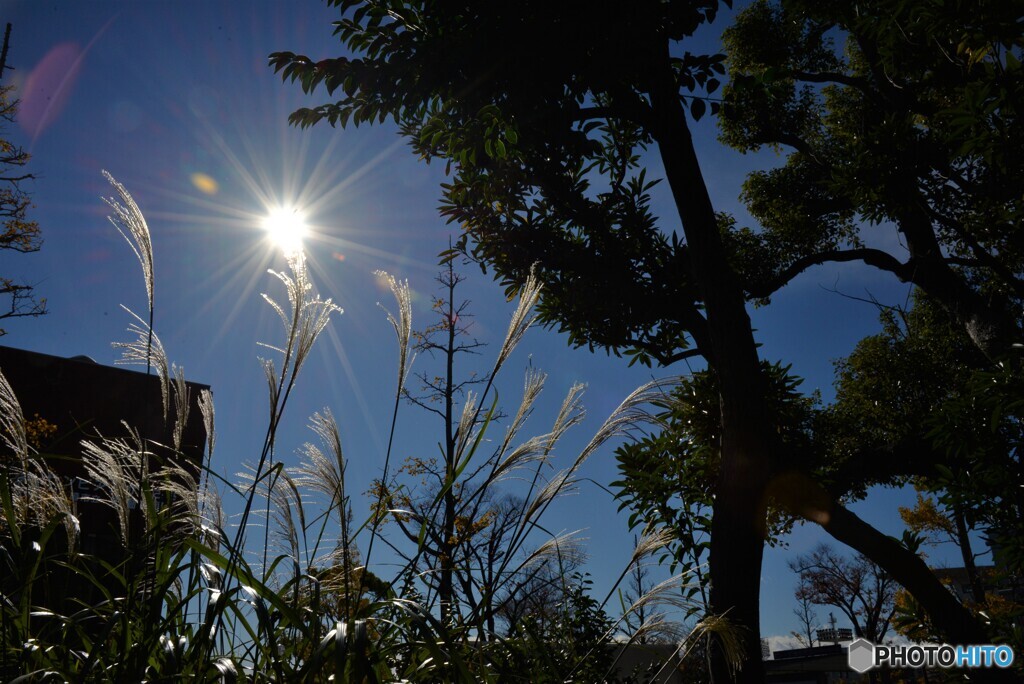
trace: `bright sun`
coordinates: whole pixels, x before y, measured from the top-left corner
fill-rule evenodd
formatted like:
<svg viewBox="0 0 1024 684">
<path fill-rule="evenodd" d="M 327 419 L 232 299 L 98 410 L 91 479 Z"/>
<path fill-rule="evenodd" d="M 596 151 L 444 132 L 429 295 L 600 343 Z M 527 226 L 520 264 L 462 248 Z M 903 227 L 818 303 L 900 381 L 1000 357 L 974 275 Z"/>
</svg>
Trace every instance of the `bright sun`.
<svg viewBox="0 0 1024 684">
<path fill-rule="evenodd" d="M 301 251 L 304 237 L 307 231 L 307 226 L 305 222 L 305 216 L 297 209 L 293 207 L 279 207 L 271 210 L 263 220 L 262 225 L 272 242 L 286 254 L 290 254 Z"/>
</svg>

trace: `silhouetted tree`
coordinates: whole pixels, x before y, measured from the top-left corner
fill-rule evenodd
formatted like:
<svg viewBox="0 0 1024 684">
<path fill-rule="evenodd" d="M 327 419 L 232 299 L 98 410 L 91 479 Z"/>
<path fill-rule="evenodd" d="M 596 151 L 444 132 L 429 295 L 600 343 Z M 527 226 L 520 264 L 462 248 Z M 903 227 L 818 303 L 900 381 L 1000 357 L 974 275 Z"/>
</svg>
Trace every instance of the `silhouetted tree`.
<svg viewBox="0 0 1024 684">
<path fill-rule="evenodd" d="M 444 188 L 443 213 L 467 229 L 457 248 L 492 266 L 513 291 L 534 264 L 545 288 L 540 311 L 547 321 L 568 332 L 573 343 L 629 354 L 643 362 L 669 363 L 700 353 L 719 376 L 723 434 L 711 543 L 711 608 L 744 630 L 744 680 L 761 681 L 758 598 L 767 483 L 779 456 L 776 432 L 765 411 L 765 386 L 739 277 L 731 266 L 693 147 L 687 117 L 700 118 L 708 108 L 704 93 L 714 91 L 724 70 L 721 56 L 675 55 L 672 48 L 717 13 L 718 0 L 686 4 L 569 2 L 459 3 L 343 2 L 339 37 L 361 57 L 314 60 L 287 52 L 271 56 L 275 67 L 310 91 L 321 85 L 342 96 L 339 102 L 297 112 L 290 119 L 300 125 L 397 120 L 420 156 L 444 159 L 453 176 Z M 649 207 L 652 181 L 639 166 L 640 152 L 656 143 L 685 232 L 685 240 L 661 232 Z M 731 675 L 723 658 L 716 656 L 722 680 Z"/>
<path fill-rule="evenodd" d="M 820 545 L 811 553 L 800 556 L 789 564 L 790 568 L 800 576 L 796 598 L 818 605 L 837 607 L 850 620 L 856 636 L 865 638 L 875 643 L 882 643 L 889 630 L 894 611 L 894 598 L 899 584 L 880 567 L 862 555 L 848 558 L 839 555 L 828 545 Z"/>
<path fill-rule="evenodd" d="M 23 185 L 34 178 L 33 174 L 23 171 L 31 156 L 23 149 L 4 137 L 0 138 L 0 249 L 26 253 L 38 251 L 42 244 L 40 228 L 35 221 L 28 219 L 28 211 L 32 206 L 30 197 Z M 35 299 L 33 284 L 0 275 L 0 294 L 8 298 L 9 306 L 0 311 L 0 320 L 17 317 L 38 316 L 46 313 L 46 299 Z M 6 63 L 12 26 L 7 23 L 0 58 L 0 136 L 5 132 L 6 124 L 14 123 L 18 105 L 14 95 L 14 87 L 3 84 L 5 71 L 10 68 Z M 4 330 L 0 328 L 0 335 L 5 334 Z"/>
<path fill-rule="evenodd" d="M 897 412 L 876 394 L 862 392 L 861 414 L 848 425 L 860 425 L 869 441 L 843 443 L 833 452 L 846 476 L 861 468 L 860 485 L 925 477 L 961 512 L 1003 509 L 1011 513 L 998 521 L 1012 545 L 1020 536 L 1021 469 L 1013 450 L 987 448 L 995 440 L 1020 441 L 1018 389 L 1024 303 L 1024 253 L 1019 236 L 1022 205 L 1018 199 L 1024 146 L 1020 123 L 1024 78 L 1020 3 L 951 4 L 936 0 L 819 3 L 807 0 L 757 1 L 745 8 L 723 38 L 730 65 L 730 81 L 724 92 L 722 140 L 743 152 L 768 147 L 780 151 L 781 166 L 749 175 L 742 196 L 759 226 L 730 232 L 735 261 L 746 276 L 747 295 L 764 301 L 798 274 L 826 262 L 860 262 L 921 289 L 961 334 L 947 337 L 960 355 L 951 369 L 921 353 L 908 362 L 891 353 L 887 368 L 866 364 L 861 368 L 864 388 L 877 384 L 893 390 L 888 396 L 928 409 L 916 412 L 913 428 L 899 419 L 914 412 Z M 836 538 L 881 564 L 923 604 L 949 640 L 965 642 L 964 624 L 978 627 L 934 580 L 908 547 L 875 536 L 865 524 L 825 509 L 822 526 Z M 951 354 L 933 339 L 888 343 L 894 350 L 933 347 L 941 358 Z"/>
<path fill-rule="evenodd" d="M 902 583 L 913 588 L 951 633 L 965 641 L 984 639 L 982 626 L 961 613 L 915 555 L 862 521 L 788 459 L 769 407 L 770 383 L 758 353 L 746 308 L 746 297 L 765 297 L 802 270 L 802 253 L 766 279 L 758 278 L 758 249 L 743 251 L 744 241 L 757 243 L 714 211 L 691 139 L 689 121 L 718 106 L 709 100 L 725 70 L 722 55 L 693 55 L 679 46 L 718 11 L 718 1 L 621 3 L 449 2 L 382 0 L 332 0 L 343 12 L 336 33 L 356 56 L 315 61 L 292 52 L 271 55 L 274 67 L 309 93 L 323 85 L 338 101 L 294 112 L 289 120 L 298 125 L 380 122 L 392 117 L 422 158 L 444 160 L 451 179 L 443 185 L 442 213 L 465 229 L 456 249 L 493 268 L 511 291 L 534 266 L 546 289 L 540 313 L 577 344 L 629 355 L 636 361 L 669 364 L 693 355 L 704 356 L 716 380 L 719 449 L 710 537 L 711 609 L 745 629 L 743 681 L 760 681 L 759 579 L 769 500 L 779 501 L 880 562 L 897 564 Z M 651 180 L 643 167 L 644 152 L 656 148 L 683 228 L 683 238 L 660 229 L 650 209 Z M 874 59 L 871 40 L 842 71 L 872 70 L 884 75 L 885 62 Z M 870 36 L 875 42 L 900 40 L 894 27 L 878 23 Z M 720 651 L 713 649 L 717 680 L 731 676 Z M 865 21 L 888 13 L 853 12 Z M 840 30 L 860 30 L 860 26 L 831 22 Z"/>
<path fill-rule="evenodd" d="M 793 611 L 800 627 L 799 631 L 792 631 L 791 633 L 804 647 L 814 647 L 815 638 L 814 630 L 819 626 L 817 614 L 813 609 L 814 602 L 811 600 L 810 591 L 801 583 L 794 594 L 797 600 L 797 606 Z"/>
</svg>

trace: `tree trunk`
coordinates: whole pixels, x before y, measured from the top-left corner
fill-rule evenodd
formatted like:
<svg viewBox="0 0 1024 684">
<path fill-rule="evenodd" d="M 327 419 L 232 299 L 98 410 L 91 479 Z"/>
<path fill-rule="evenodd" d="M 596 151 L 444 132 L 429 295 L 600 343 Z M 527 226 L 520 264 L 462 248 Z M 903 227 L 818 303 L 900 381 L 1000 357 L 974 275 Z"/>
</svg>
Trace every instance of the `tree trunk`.
<svg viewBox="0 0 1024 684">
<path fill-rule="evenodd" d="M 765 511 L 761 470 L 755 462 L 757 455 L 749 448 L 752 436 L 749 431 L 723 429 L 723 455 L 712 519 L 711 546 L 709 562 L 711 581 L 710 603 L 713 613 L 726 616 L 730 624 L 743 630 L 740 635 L 744 648 L 742 667 L 735 679 L 741 682 L 763 682 L 760 642 L 760 624 L 759 601 L 761 568 L 763 556 Z M 712 651 L 713 676 L 716 683 L 731 681 L 733 677 L 719 648 Z M 727 446 L 727 440 L 734 443 Z"/>
<path fill-rule="evenodd" d="M 0 53 L 0 84 L 3 80 L 3 75 L 6 69 L 6 63 L 9 45 L 9 40 L 12 28 L 12 24 L 7 22 L 3 39 L 2 50 Z"/>
<path fill-rule="evenodd" d="M 453 264 L 448 262 L 448 295 L 446 325 L 446 367 L 444 401 L 445 407 L 445 478 L 442 484 L 446 489 L 443 497 L 442 536 L 440 547 L 440 572 L 439 593 L 440 609 L 442 622 L 448 626 L 452 614 L 454 595 L 454 548 L 455 514 L 456 504 L 454 486 L 456 466 L 456 443 L 454 407 L 455 384 L 454 377 L 455 342 L 456 336 L 454 295 L 456 283 Z"/>
<path fill-rule="evenodd" d="M 927 203 L 917 185 L 917 180 L 908 178 L 898 193 L 908 198 L 907 206 L 898 218 L 899 229 L 905 238 L 911 259 L 915 266 L 911 281 L 940 303 L 965 330 L 979 350 L 990 360 L 997 361 L 1011 350 L 1011 344 L 1018 341 L 1021 331 L 1019 322 L 1015 316 L 999 304 L 1000 298 L 981 294 L 947 263 L 928 210 Z"/>
<path fill-rule="evenodd" d="M 655 119 L 654 133 L 683 226 L 693 275 L 701 293 L 707 318 L 707 347 L 701 350 L 718 379 L 722 425 L 720 466 L 713 512 L 710 555 L 711 611 L 739 629 L 743 652 L 740 672 L 732 673 L 718 640 L 712 642 L 712 677 L 717 684 L 729 681 L 763 682 L 763 670 L 760 646 L 759 594 L 765 523 L 765 489 L 770 472 L 776 437 L 766 412 L 766 389 L 741 286 L 726 257 L 713 208 L 692 143 L 675 79 L 665 54 L 665 68 L 650 93 Z"/>
<path fill-rule="evenodd" d="M 957 534 L 957 542 L 961 552 L 965 570 L 969 580 L 972 595 L 975 602 L 979 607 L 985 603 L 985 593 L 984 586 L 974 560 L 974 555 L 964 514 L 960 506 L 955 506 L 953 512 L 953 517 L 955 522 Z"/>
</svg>

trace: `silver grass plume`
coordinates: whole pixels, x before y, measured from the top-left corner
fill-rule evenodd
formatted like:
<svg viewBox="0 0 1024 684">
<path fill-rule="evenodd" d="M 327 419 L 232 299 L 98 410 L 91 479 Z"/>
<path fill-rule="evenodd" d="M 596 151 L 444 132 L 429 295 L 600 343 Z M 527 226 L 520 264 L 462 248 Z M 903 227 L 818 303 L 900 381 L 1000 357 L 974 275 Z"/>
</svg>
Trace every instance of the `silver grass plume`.
<svg viewBox="0 0 1024 684">
<path fill-rule="evenodd" d="M 642 534 L 636 545 L 631 557 L 629 565 L 640 562 L 644 558 L 664 548 L 673 541 L 674 537 L 673 533 L 666 527 L 647 527 Z"/>
<path fill-rule="evenodd" d="M 154 307 L 154 261 L 150 231 L 141 211 L 127 190 L 104 169 L 102 173 L 115 189 L 119 198 L 104 198 L 105 202 L 110 206 L 114 214 L 108 217 L 110 221 L 130 245 L 141 265 L 147 290 L 149 310 L 152 311 Z"/>
<path fill-rule="evenodd" d="M 113 509 L 117 515 L 123 543 L 128 544 L 131 509 L 140 507 L 149 523 L 150 510 L 143 497 L 139 486 L 149 484 L 157 502 L 162 506 L 161 513 L 173 524 L 171 528 L 176 535 L 198 536 L 204 527 L 200 504 L 200 494 L 195 474 L 185 465 L 172 461 L 165 464 L 154 472 L 150 472 L 146 456 L 150 456 L 139 433 L 129 429 L 129 439 L 108 439 L 101 436 L 98 442 L 83 441 L 86 471 L 91 481 L 100 492 L 99 496 L 88 497 L 83 500 L 100 503 Z"/>
<path fill-rule="evenodd" d="M 201 540 L 209 547 L 215 550 L 219 548 L 224 527 L 222 502 L 218 491 L 210 482 L 208 469 L 213 457 L 216 441 L 215 408 L 212 392 L 205 388 L 199 391 L 198 404 L 203 421 L 206 437 L 207 467 L 201 474 L 202 483 L 199 489 L 199 514 L 201 529 Z"/>
<path fill-rule="evenodd" d="M 166 495 L 167 508 L 166 512 L 173 521 L 185 523 L 187 527 L 183 532 L 191 537 L 199 537 L 204 527 L 203 513 L 201 507 L 202 500 L 196 477 L 188 467 L 172 461 L 159 469 L 153 476 L 154 490 Z"/>
<path fill-rule="evenodd" d="M 743 650 L 742 636 L 745 628 L 730 621 L 726 615 L 707 615 L 694 626 L 687 639 L 681 646 L 684 657 L 704 639 L 716 639 L 724 655 L 727 665 L 734 675 L 741 669 L 743 660 Z"/>
<path fill-rule="evenodd" d="M 411 363 L 409 356 L 409 350 L 411 335 L 412 317 L 411 294 L 407 280 L 399 280 L 384 271 L 376 271 L 375 275 L 385 280 L 396 301 L 397 307 L 397 317 L 384 307 L 378 303 L 386 311 L 388 320 L 395 331 L 399 347 L 399 367 L 398 380 L 399 384 L 398 393 L 401 394 Z"/>
<path fill-rule="evenodd" d="M 172 364 L 175 415 L 173 437 L 174 450 L 180 453 L 183 436 L 189 418 L 190 406 L 190 394 L 186 382 L 183 368 Z"/>
<path fill-rule="evenodd" d="M 665 613 L 659 612 L 649 614 L 645 617 L 645 621 L 630 635 L 630 641 L 635 642 L 645 639 L 655 640 L 665 643 L 678 643 L 683 640 L 685 634 L 683 626 L 679 623 L 669 619 Z"/>
<path fill-rule="evenodd" d="M 212 486 L 208 483 L 200 490 L 199 499 L 201 522 L 201 542 L 211 549 L 218 551 L 223 540 L 225 522 L 222 501 L 220 494 L 216 487 Z"/>
<path fill-rule="evenodd" d="M 29 459 L 22 464 L 15 463 L 8 471 L 11 476 L 10 496 L 15 525 L 31 525 L 42 528 L 58 518 L 64 527 L 70 553 L 74 554 L 80 532 L 80 524 L 77 514 L 77 505 L 60 477 L 45 462 L 38 459 Z M 5 516 L 0 518 L 0 537 L 8 524 Z"/>
<path fill-rule="evenodd" d="M 534 438 L 539 444 L 528 443 L 522 447 L 522 452 L 518 449 L 499 466 L 499 471 L 503 473 L 516 465 L 515 459 L 522 461 L 529 459 L 547 461 L 556 445 L 566 431 L 583 420 L 585 412 L 582 406 L 582 396 L 585 386 L 577 383 L 570 388 L 560 407 L 551 431 L 547 434 Z M 558 496 L 575 485 L 575 480 L 572 476 L 584 461 L 578 458 L 571 468 L 566 469 L 554 476 L 528 504 L 525 510 L 524 524 L 542 511 Z M 530 453 L 535 446 L 537 453 Z"/>
<path fill-rule="evenodd" d="M 694 603 L 685 597 L 680 590 L 688 585 L 685 581 L 686 573 L 667 578 L 653 587 L 637 598 L 625 612 L 625 614 L 637 612 L 643 608 L 658 605 L 667 605 L 685 611 L 694 608 Z"/>
<path fill-rule="evenodd" d="M 281 388 L 281 379 L 278 375 L 276 365 L 272 359 L 259 357 L 259 361 L 264 372 L 264 376 L 267 383 L 269 400 L 270 422 L 273 424 L 278 407 Z"/>
<path fill-rule="evenodd" d="M 398 314 L 397 318 L 388 311 L 388 319 L 395 331 L 399 347 L 399 363 L 394 406 L 392 412 L 390 432 L 382 470 L 381 485 L 373 511 L 370 533 L 370 540 L 367 548 L 366 563 L 369 564 L 379 525 L 384 518 L 378 514 L 382 510 L 389 473 L 390 463 L 400 401 L 403 395 L 406 378 L 411 362 L 409 358 L 409 347 L 411 335 L 412 315 L 411 296 L 407 281 L 399 281 L 382 270 L 375 273 L 387 282 L 398 305 Z"/>
<path fill-rule="evenodd" d="M 311 429 L 316 433 L 327 452 L 319 446 L 308 442 L 300 449 L 305 459 L 295 471 L 297 482 L 303 486 L 323 494 L 328 498 L 331 506 L 343 504 L 345 497 L 345 474 L 346 466 L 342 450 L 340 435 L 336 422 L 330 410 L 326 408 L 321 412 L 315 413 L 311 419 Z"/>
<path fill-rule="evenodd" d="M 207 449 L 207 458 L 211 463 L 216 440 L 215 423 L 215 412 L 212 394 L 211 390 L 203 388 L 200 392 L 198 403 L 203 420 L 206 435 Z"/>
<path fill-rule="evenodd" d="M 582 405 L 582 397 L 586 387 L 583 383 L 575 383 L 570 388 L 562 402 L 551 431 L 547 434 L 548 442 L 546 446 L 547 451 L 551 451 L 567 430 L 581 422 L 586 415 Z"/>
<path fill-rule="evenodd" d="M 573 489 L 577 481 L 574 475 L 590 455 L 600 446 L 615 436 L 625 434 L 643 424 L 657 422 L 657 417 L 647 407 L 653 402 L 666 400 L 669 389 L 678 383 L 678 378 L 667 378 L 653 381 L 642 386 L 632 393 L 616 408 L 569 468 L 563 470 L 553 476 L 526 504 L 519 529 L 524 530 L 543 513 L 555 498 Z M 583 389 L 583 385 L 574 385 L 566 396 L 545 448 L 548 453 L 568 428 L 581 420 L 583 416 L 580 400 Z"/>
<path fill-rule="evenodd" d="M 683 597 L 679 589 L 684 586 L 682 580 L 683 575 L 678 575 L 665 580 L 649 590 L 633 602 L 599 639 L 599 644 L 611 638 L 620 623 L 626 620 L 631 614 L 636 613 L 645 608 L 653 610 L 654 606 L 666 605 L 683 609 L 693 605 Z M 667 634 L 673 634 L 678 632 L 677 628 L 665 618 L 663 613 L 654 613 L 647 616 L 647 621 L 634 632 L 627 643 L 631 643 L 645 634 L 656 631 Z M 672 662 L 675 652 L 666 660 L 666 664 Z M 661 669 L 658 674 L 653 681 L 657 681 L 661 673 Z M 681 644 L 677 650 L 681 649 L 684 644 Z M 613 667 L 618 660 L 616 656 Z"/>
<path fill-rule="evenodd" d="M 143 442 L 138 433 L 128 428 L 131 442 L 123 438 L 109 439 L 101 436 L 98 443 L 87 440 L 82 441 L 86 471 L 90 481 L 100 492 L 99 496 L 84 497 L 83 500 L 96 502 L 111 508 L 117 516 L 122 542 L 127 549 L 130 534 L 129 530 L 131 511 L 136 506 L 141 506 L 143 511 L 149 513 L 140 500 L 140 484 L 150 476 L 147 472 L 140 473 L 140 463 L 147 463 L 149 459 L 139 458 L 146 455 Z"/>
<path fill-rule="evenodd" d="M 520 290 L 518 305 L 511 319 L 509 327 L 496 361 L 495 368 L 501 367 L 521 340 L 529 328 L 536 320 L 536 315 L 531 315 L 532 310 L 539 298 L 542 287 L 536 276 L 534 266 Z"/>
<path fill-rule="evenodd" d="M 237 489 L 242 490 L 248 489 L 254 485 L 256 477 L 256 468 L 250 461 L 245 461 L 241 464 L 242 470 L 235 473 L 235 481 L 234 485 Z"/>
<path fill-rule="evenodd" d="M 241 469 L 234 474 L 235 479 L 234 486 L 238 491 L 247 491 L 257 486 L 257 470 L 256 465 L 249 461 L 243 461 L 241 464 Z M 254 509 L 254 512 L 261 514 L 267 514 L 270 509 Z M 251 523 L 257 525 L 259 523 Z M 270 467 L 273 468 L 273 463 Z"/>
<path fill-rule="evenodd" d="M 500 462 L 492 474 L 492 478 L 508 477 L 508 473 L 524 463 L 540 460 L 541 464 L 548 462 L 554 447 L 568 429 L 583 420 L 585 413 L 581 404 L 581 399 L 584 388 L 582 384 L 576 384 L 571 387 L 562 403 L 551 432 L 534 438 L 515 450 L 506 458 Z M 520 535 L 536 525 L 536 521 L 556 498 L 574 490 L 576 480 L 573 475 L 583 462 L 578 458 L 572 466 L 557 473 L 535 494 L 525 504 L 518 528 Z M 534 476 L 534 483 L 538 481 L 540 473 L 539 467 Z"/>
<path fill-rule="evenodd" d="M 283 551 L 291 558 L 293 564 L 297 564 L 300 557 L 299 530 L 305 530 L 306 524 L 302 499 L 294 480 L 283 470 L 278 477 L 274 478 L 271 494 L 273 509 L 272 518 L 274 525 L 274 537 L 285 545 Z M 295 523 L 298 516 L 298 525 Z"/>
<path fill-rule="evenodd" d="M 4 446 L 17 459 L 23 462 L 28 459 L 29 451 L 24 417 L 20 404 L 12 388 L 4 375 L 0 371 L 0 428 Z"/>
<path fill-rule="evenodd" d="M 554 447 L 567 430 L 581 421 L 585 415 L 581 402 L 584 385 L 575 383 L 568 392 L 562 403 L 551 431 L 547 434 L 535 436 L 520 445 L 498 461 L 492 473 L 494 479 L 505 477 L 517 468 L 536 461 L 547 462 Z M 523 401 L 508 432 L 517 431 L 521 427 L 542 387 L 546 376 L 531 370 L 527 375 Z M 509 440 L 508 435 L 500 453 L 504 454 Z"/>
<path fill-rule="evenodd" d="M 319 438 L 320 445 L 306 442 L 300 450 L 305 459 L 293 471 L 296 484 L 309 491 L 321 493 L 328 499 L 325 517 L 337 512 L 339 528 L 339 535 L 335 548 L 328 552 L 324 558 L 313 558 L 312 563 L 341 566 L 342 574 L 330 573 L 320 579 L 325 590 L 348 593 L 351 571 L 356 560 L 350 532 L 350 510 L 346 489 L 345 475 L 347 467 L 342 448 L 340 433 L 335 419 L 329 408 L 324 408 L 322 412 L 315 413 L 311 419 L 310 427 Z M 319 545 L 313 549 L 312 555 L 317 556 Z"/>
<path fill-rule="evenodd" d="M 548 443 L 548 435 L 539 435 L 530 438 L 513 449 L 496 462 L 491 473 L 490 481 L 497 482 L 507 478 L 519 469 L 536 462 L 545 460 L 546 452 L 545 448 Z"/>
<path fill-rule="evenodd" d="M 278 471 L 281 467 L 280 462 L 272 462 L 268 460 L 268 464 L 257 474 L 257 464 L 245 460 L 241 465 L 241 469 L 234 474 L 235 478 L 234 487 L 238 490 L 244 492 L 253 492 L 260 483 L 264 483 L 258 498 L 268 501 L 266 507 L 252 508 L 253 518 L 245 524 L 253 527 L 264 529 L 269 533 L 269 524 L 271 517 L 270 495 Z M 255 550 L 247 549 L 248 553 L 254 554 Z M 232 523 L 237 527 L 240 523 Z M 261 519 L 267 523 L 261 522 Z"/>
<path fill-rule="evenodd" d="M 547 540 L 528 555 L 521 565 L 519 570 L 526 570 L 553 559 L 561 559 L 568 560 L 572 563 L 583 563 L 586 559 L 584 540 L 579 536 L 580 530 L 563 533 Z"/>
<path fill-rule="evenodd" d="M 60 477 L 45 462 L 38 459 L 29 459 L 27 468 L 21 473 L 21 481 L 17 487 L 12 487 L 12 497 L 19 499 L 15 505 L 21 508 L 21 515 L 17 515 L 18 522 L 29 522 L 41 527 L 50 523 L 55 517 L 59 517 L 66 533 L 70 553 L 74 554 L 80 532 L 80 524 L 77 514 L 77 505 Z"/>
<path fill-rule="evenodd" d="M 533 409 L 534 405 L 544 386 L 547 375 L 541 371 L 531 367 L 527 370 L 525 375 L 523 395 L 515 415 L 507 428 L 499 453 L 504 453 L 512 441 L 525 424 Z"/>
<path fill-rule="evenodd" d="M 161 395 L 164 414 L 165 418 L 169 416 L 171 375 L 168 358 L 161 341 L 152 329 L 149 324 L 123 304 L 122 308 L 137 321 L 129 325 L 128 332 L 135 335 L 135 340 L 128 342 L 112 342 L 113 347 L 121 350 L 122 355 L 121 359 L 115 361 L 115 365 L 142 365 L 155 367 L 161 386 Z"/>
<path fill-rule="evenodd" d="M 290 274 L 268 270 L 284 284 L 289 304 L 288 312 L 266 293 L 261 295 L 278 315 L 281 320 L 286 336 L 286 343 L 283 348 L 261 343 L 265 347 L 281 352 L 284 356 L 281 375 L 277 380 L 278 388 L 294 382 L 317 337 L 326 328 L 332 313 L 342 314 L 343 310 L 335 305 L 330 298 L 325 300 L 313 292 L 313 287 L 303 253 L 299 251 L 288 255 Z M 264 369 L 269 379 L 277 376 L 273 363 L 263 360 Z M 272 387 L 271 399 L 275 407 L 281 395 Z"/>
<path fill-rule="evenodd" d="M 649 407 L 656 402 L 664 402 L 668 400 L 671 389 L 679 384 L 679 377 L 668 377 L 653 380 L 634 390 L 611 414 L 577 458 L 574 470 L 599 447 L 613 437 L 625 435 L 642 425 L 655 424 L 661 419 Z"/>
<path fill-rule="evenodd" d="M 4 375 L 0 371 L 0 429 L 5 450 L 11 452 L 1 456 L 0 467 L 7 472 L 11 486 L 11 501 L 16 525 L 33 523 L 44 527 L 55 516 L 60 516 L 66 531 L 70 552 L 74 552 L 80 528 L 75 503 L 61 479 L 44 460 L 30 458 L 30 451 L 22 409 L 12 388 Z M 7 526 L 6 516 L 0 516 L 0 530 Z"/>
<path fill-rule="evenodd" d="M 554 475 L 534 497 L 528 502 L 523 515 L 522 526 L 525 526 L 539 516 L 555 498 L 574 489 L 576 481 L 572 476 L 574 469 L 564 469 Z"/>
<path fill-rule="evenodd" d="M 477 416 L 476 402 L 477 398 L 475 394 L 470 391 L 466 395 L 456 432 L 455 458 L 457 462 L 461 462 L 467 447 L 472 441 L 474 436 L 473 423 Z"/>
</svg>

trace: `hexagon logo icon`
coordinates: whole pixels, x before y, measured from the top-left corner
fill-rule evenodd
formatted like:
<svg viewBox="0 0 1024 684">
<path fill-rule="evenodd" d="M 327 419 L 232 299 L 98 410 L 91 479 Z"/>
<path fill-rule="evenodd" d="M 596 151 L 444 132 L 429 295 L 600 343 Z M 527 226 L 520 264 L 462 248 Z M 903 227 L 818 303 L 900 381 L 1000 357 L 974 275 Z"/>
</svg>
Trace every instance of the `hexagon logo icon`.
<svg viewBox="0 0 1024 684">
<path fill-rule="evenodd" d="M 858 638 L 849 645 L 848 650 L 848 663 L 851 669 L 859 673 L 863 673 L 872 668 L 874 664 L 874 644 L 862 638 Z"/>
</svg>

